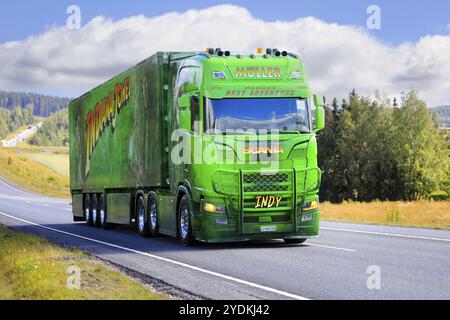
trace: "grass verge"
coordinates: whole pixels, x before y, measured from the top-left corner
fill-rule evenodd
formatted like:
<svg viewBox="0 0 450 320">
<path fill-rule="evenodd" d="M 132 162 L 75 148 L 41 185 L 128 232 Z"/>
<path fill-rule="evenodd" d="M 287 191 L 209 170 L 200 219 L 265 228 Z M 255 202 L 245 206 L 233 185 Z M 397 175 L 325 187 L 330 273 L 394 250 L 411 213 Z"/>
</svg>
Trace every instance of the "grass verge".
<svg viewBox="0 0 450 320">
<path fill-rule="evenodd" d="M 55 171 L 20 154 L 16 149 L 10 148 L 4 148 L 0 147 L 0 176 L 13 183 L 28 190 L 41 194 L 61 198 L 66 198 L 70 196 L 69 189 L 69 178 L 60 174 Z"/>
<path fill-rule="evenodd" d="M 68 178 L 70 174 L 69 167 L 69 152 L 68 148 L 61 148 L 53 147 L 49 148 L 43 147 L 32 147 L 30 146 L 26 147 L 22 146 L 16 149 L 17 154 L 19 154 L 31 160 L 39 163 L 63 176 Z"/>
<path fill-rule="evenodd" d="M 363 203 L 345 202 L 341 204 L 322 203 L 320 215 L 323 220 L 360 223 L 379 224 L 400 226 L 419 227 L 441 229 L 450 229 L 450 201 L 425 201 L 403 202 L 380 202 Z"/>
<path fill-rule="evenodd" d="M 63 249 L 38 236 L 17 232 L 0 225 L 0 299 L 5 300 L 101 300 L 154 300 L 169 299 L 164 295 L 152 292 L 141 284 L 113 269 L 101 262 L 80 251 Z M 79 289 L 77 289 L 76 270 L 80 271 Z M 68 281 L 72 289 L 67 285 Z"/>
</svg>

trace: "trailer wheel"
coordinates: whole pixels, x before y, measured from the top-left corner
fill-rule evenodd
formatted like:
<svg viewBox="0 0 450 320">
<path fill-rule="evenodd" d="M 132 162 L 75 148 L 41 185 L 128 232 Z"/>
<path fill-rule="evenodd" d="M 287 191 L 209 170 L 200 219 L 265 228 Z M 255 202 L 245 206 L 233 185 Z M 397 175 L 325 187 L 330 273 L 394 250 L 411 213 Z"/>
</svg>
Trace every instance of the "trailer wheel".
<svg viewBox="0 0 450 320">
<path fill-rule="evenodd" d="M 92 226 L 92 222 L 91 205 L 91 198 L 89 194 L 86 194 L 84 199 L 85 217 L 85 218 L 87 225 Z"/>
<path fill-rule="evenodd" d="M 108 229 L 112 228 L 112 225 L 109 223 L 107 223 L 107 219 L 106 204 L 104 195 L 102 194 L 99 199 L 99 204 L 98 209 L 99 207 L 99 213 L 100 227 L 105 230 Z"/>
<path fill-rule="evenodd" d="M 100 228 L 100 219 L 99 204 L 98 197 L 95 193 L 92 198 L 92 225 L 98 228 L 99 226 Z"/>
<path fill-rule="evenodd" d="M 193 212 L 192 205 L 192 201 L 188 195 L 184 195 L 180 201 L 178 212 L 178 230 L 180 242 L 185 246 L 191 246 L 195 245 L 195 240 L 192 235 L 191 214 Z"/>
<path fill-rule="evenodd" d="M 149 227 L 150 235 L 153 236 L 157 236 L 159 233 L 158 209 L 157 204 L 157 198 L 155 193 L 152 191 L 149 195 L 148 206 L 148 215 Z"/>
<path fill-rule="evenodd" d="M 300 244 L 304 243 L 307 239 L 283 239 L 285 243 L 290 244 Z"/>
<path fill-rule="evenodd" d="M 144 198 L 142 196 L 138 198 L 136 209 L 137 222 L 137 225 L 139 233 L 142 237 L 148 237 L 150 234 L 149 228 L 149 224 L 148 220 L 146 216 L 146 210 Z"/>
</svg>

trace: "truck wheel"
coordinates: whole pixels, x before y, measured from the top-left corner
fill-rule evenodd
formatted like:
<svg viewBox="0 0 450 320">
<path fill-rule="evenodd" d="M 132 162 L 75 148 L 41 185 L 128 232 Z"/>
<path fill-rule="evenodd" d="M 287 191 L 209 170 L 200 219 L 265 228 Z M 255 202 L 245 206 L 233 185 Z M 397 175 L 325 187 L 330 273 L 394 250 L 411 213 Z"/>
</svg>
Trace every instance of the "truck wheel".
<svg viewBox="0 0 450 320">
<path fill-rule="evenodd" d="M 92 205 L 92 225 L 96 227 L 100 227 L 100 222 L 99 205 L 98 196 L 95 194 L 94 194 L 91 201 Z"/>
<path fill-rule="evenodd" d="M 184 195 L 181 200 L 179 205 L 178 214 L 178 227 L 180 242 L 185 246 L 191 246 L 195 245 L 195 240 L 192 235 L 191 217 L 191 213 L 193 212 L 191 199 L 188 195 Z"/>
<path fill-rule="evenodd" d="M 85 214 L 85 218 L 87 225 L 92 226 L 92 222 L 91 205 L 91 199 L 89 194 L 87 194 L 86 193 L 84 202 Z"/>
<path fill-rule="evenodd" d="M 99 200 L 99 204 L 98 209 L 99 207 L 99 213 L 100 227 L 103 229 L 109 229 L 113 226 L 109 223 L 107 223 L 107 218 L 106 207 L 105 198 L 103 194 L 101 194 Z"/>
<path fill-rule="evenodd" d="M 157 236 L 159 232 L 158 211 L 156 194 L 152 191 L 149 195 L 148 208 L 148 212 L 149 230 L 151 235 L 153 236 Z"/>
<path fill-rule="evenodd" d="M 137 204 L 136 211 L 137 219 L 137 223 L 139 234 L 143 237 L 147 237 L 150 235 L 148 219 L 146 217 L 146 211 L 144 199 L 143 197 L 139 197 Z"/>
<path fill-rule="evenodd" d="M 283 239 L 285 243 L 290 244 L 300 244 L 304 243 L 307 239 Z"/>
</svg>

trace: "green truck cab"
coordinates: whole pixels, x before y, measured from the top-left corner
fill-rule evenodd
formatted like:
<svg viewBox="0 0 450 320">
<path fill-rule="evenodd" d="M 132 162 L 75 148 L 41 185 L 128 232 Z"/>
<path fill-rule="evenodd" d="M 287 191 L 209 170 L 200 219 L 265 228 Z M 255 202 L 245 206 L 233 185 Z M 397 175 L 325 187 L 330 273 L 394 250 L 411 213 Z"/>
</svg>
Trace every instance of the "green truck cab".
<svg viewBox="0 0 450 320">
<path fill-rule="evenodd" d="M 274 49 L 258 50 L 258 54 L 236 54 L 218 49 L 208 49 L 203 52 L 160 52 L 70 103 L 69 109 L 70 131 L 70 168 L 74 221 L 86 221 L 89 225 L 106 228 L 118 224 L 135 224 L 140 234 L 146 236 L 161 234 L 180 238 L 183 244 L 189 245 L 197 242 L 225 242 L 276 239 L 283 239 L 289 243 L 301 243 L 307 239 L 318 235 L 319 221 L 318 194 L 321 172 L 317 165 L 316 132 L 324 127 L 323 98 L 312 95 L 304 66 L 297 55 Z"/>
</svg>

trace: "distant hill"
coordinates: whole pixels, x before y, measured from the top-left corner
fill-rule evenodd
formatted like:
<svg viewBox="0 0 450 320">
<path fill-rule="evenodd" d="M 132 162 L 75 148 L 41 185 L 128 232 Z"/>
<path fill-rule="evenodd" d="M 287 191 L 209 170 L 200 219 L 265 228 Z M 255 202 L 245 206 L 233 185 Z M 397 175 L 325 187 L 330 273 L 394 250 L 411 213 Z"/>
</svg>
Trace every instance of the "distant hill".
<svg viewBox="0 0 450 320">
<path fill-rule="evenodd" d="M 48 117 L 53 113 L 59 110 L 67 107 L 71 99 L 59 97 L 43 95 L 32 93 L 21 93 L 0 91 L 0 106 L 7 109 L 12 110 L 18 106 L 22 108 L 33 106 L 33 113 L 35 116 Z"/>
<path fill-rule="evenodd" d="M 431 112 L 438 115 L 440 124 L 441 128 L 442 127 L 450 128 L 450 105 L 446 105 L 448 106 L 442 106 L 428 109 L 431 111 L 429 112 Z"/>
</svg>

